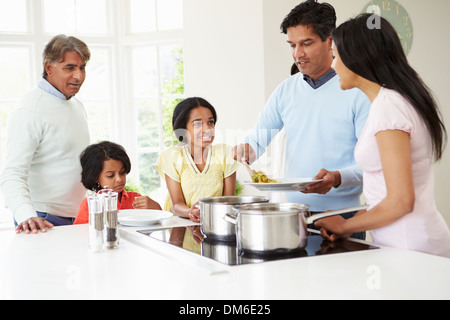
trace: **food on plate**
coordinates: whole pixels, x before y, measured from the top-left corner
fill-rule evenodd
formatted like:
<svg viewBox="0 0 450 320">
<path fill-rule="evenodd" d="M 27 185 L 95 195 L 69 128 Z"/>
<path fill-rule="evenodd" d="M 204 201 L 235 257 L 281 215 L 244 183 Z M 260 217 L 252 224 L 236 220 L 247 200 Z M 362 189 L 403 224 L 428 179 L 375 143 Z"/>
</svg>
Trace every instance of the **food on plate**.
<svg viewBox="0 0 450 320">
<path fill-rule="evenodd" d="M 255 183 L 276 183 L 279 182 L 273 179 L 268 178 L 266 174 L 261 171 L 258 171 L 253 174 L 252 175 L 252 181 Z"/>
</svg>

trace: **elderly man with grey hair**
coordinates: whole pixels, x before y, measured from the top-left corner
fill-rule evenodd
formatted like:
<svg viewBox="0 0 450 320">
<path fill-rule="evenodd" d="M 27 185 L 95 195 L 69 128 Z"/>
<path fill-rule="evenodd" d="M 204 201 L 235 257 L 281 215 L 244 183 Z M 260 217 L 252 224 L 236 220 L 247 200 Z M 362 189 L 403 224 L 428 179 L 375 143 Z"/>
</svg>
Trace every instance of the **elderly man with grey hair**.
<svg viewBox="0 0 450 320">
<path fill-rule="evenodd" d="M 90 58 L 90 52 L 86 44 L 77 38 L 58 35 L 46 45 L 43 55 L 43 76 L 38 85 L 23 97 L 8 119 L 6 151 L 3 171 L 0 177 L 0 184 L 6 203 L 13 214 L 17 233 L 23 232 L 28 233 L 46 232 L 49 227 L 72 224 L 81 202 L 85 195 L 85 190 L 81 183 L 81 171 L 79 155 L 89 144 L 90 140 L 85 110 L 81 102 L 74 97 L 85 80 L 86 72 L 85 67 Z"/>
</svg>

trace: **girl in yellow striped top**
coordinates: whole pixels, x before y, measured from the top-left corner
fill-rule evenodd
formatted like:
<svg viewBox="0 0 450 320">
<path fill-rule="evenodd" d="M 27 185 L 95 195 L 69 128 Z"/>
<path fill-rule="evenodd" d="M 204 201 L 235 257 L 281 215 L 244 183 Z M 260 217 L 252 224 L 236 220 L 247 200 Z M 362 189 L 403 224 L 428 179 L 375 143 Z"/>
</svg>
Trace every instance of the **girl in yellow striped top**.
<svg viewBox="0 0 450 320">
<path fill-rule="evenodd" d="M 170 210 L 181 217 L 188 218 L 195 222 L 200 222 L 200 213 L 196 205 L 200 199 L 210 197 L 235 195 L 236 172 L 240 164 L 233 159 L 231 147 L 223 144 L 211 145 L 214 139 L 217 117 L 215 109 L 204 99 L 197 97 L 192 97 L 184 100 L 177 105 L 173 114 L 172 123 L 175 134 L 181 143 L 166 150 L 161 154 L 156 164 L 157 169 L 166 182 L 170 197 L 166 203 L 164 210 Z"/>
</svg>

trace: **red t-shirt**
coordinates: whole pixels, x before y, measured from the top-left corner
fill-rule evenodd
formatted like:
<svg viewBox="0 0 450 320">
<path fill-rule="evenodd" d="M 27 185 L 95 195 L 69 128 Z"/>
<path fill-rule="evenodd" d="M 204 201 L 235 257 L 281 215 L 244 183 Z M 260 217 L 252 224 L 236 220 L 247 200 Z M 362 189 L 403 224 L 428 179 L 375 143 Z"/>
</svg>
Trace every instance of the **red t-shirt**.
<svg viewBox="0 0 450 320">
<path fill-rule="evenodd" d="M 127 190 L 123 190 L 122 193 L 122 198 L 120 203 L 119 200 L 117 206 L 118 210 L 123 209 L 133 209 L 133 202 L 136 197 L 140 197 L 141 195 L 139 193 L 126 191 Z M 87 198 L 85 198 L 82 202 L 79 208 L 79 210 L 76 218 L 74 222 L 74 224 L 85 224 L 89 222 L 89 211 L 88 207 Z"/>
</svg>

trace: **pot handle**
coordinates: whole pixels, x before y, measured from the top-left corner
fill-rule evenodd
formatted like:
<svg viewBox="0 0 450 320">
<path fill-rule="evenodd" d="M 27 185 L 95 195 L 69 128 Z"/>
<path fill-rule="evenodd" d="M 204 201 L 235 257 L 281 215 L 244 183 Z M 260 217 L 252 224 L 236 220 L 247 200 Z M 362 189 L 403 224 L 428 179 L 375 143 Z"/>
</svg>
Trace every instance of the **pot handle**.
<svg viewBox="0 0 450 320">
<path fill-rule="evenodd" d="M 231 215 L 227 213 L 223 217 L 224 220 L 235 225 L 237 224 L 237 219 L 236 217 Z"/>
<path fill-rule="evenodd" d="M 306 218 L 306 224 L 310 224 L 314 222 L 316 220 L 327 217 L 341 214 L 349 212 L 358 211 L 363 210 L 368 208 L 368 206 L 367 205 L 363 205 L 361 206 L 353 207 L 349 208 L 332 211 L 316 214 Z"/>
</svg>

